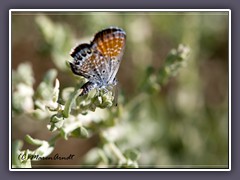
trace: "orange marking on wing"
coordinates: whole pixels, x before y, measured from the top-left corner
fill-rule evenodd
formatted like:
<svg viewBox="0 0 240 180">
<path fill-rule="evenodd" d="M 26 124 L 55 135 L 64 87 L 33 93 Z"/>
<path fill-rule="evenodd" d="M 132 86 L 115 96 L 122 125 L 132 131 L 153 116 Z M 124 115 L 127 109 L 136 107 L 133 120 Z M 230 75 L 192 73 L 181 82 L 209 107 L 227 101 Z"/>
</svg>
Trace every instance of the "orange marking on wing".
<svg viewBox="0 0 240 180">
<path fill-rule="evenodd" d="M 118 56 L 120 54 L 122 47 L 123 49 L 124 44 L 123 40 L 120 40 L 123 38 L 115 38 L 111 39 L 104 39 L 104 42 L 103 42 L 99 40 L 98 43 L 97 49 L 105 56 L 111 56 L 109 57 Z"/>
</svg>

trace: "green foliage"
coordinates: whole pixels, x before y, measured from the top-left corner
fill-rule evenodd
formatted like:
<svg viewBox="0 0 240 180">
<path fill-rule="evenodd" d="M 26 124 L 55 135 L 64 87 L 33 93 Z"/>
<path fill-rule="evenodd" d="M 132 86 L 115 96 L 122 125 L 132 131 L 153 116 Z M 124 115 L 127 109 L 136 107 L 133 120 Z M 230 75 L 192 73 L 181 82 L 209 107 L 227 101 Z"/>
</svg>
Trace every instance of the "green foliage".
<svg viewBox="0 0 240 180">
<path fill-rule="evenodd" d="M 13 116 L 17 115 L 25 111 L 25 112 L 29 112 L 33 107 L 33 102 L 32 98 L 34 93 L 33 89 L 33 85 L 34 81 L 32 70 L 29 64 L 25 63 L 20 65 L 19 66 L 16 71 L 13 71 L 12 85 L 13 96 L 12 99 L 12 110 Z"/>
<path fill-rule="evenodd" d="M 12 168 L 31 168 L 31 163 L 30 159 L 25 158 L 28 156 L 28 150 L 27 150 L 23 152 L 20 151 L 21 147 L 22 149 L 23 143 L 23 142 L 19 140 L 18 141 L 14 141 L 12 144 Z M 19 158 L 19 154 L 20 156 L 22 152 L 23 158 Z"/>
<path fill-rule="evenodd" d="M 34 156 L 39 155 L 42 157 L 47 157 L 53 151 L 56 140 L 61 137 L 66 140 L 70 137 L 81 138 L 87 138 L 90 136 L 88 130 L 94 129 L 96 126 L 101 127 L 106 127 L 101 131 L 104 132 L 104 129 L 115 125 L 115 123 L 110 124 L 105 120 L 105 123 L 99 126 L 95 124 L 84 127 L 81 122 L 80 114 L 85 115 L 90 111 L 94 111 L 98 108 L 105 109 L 109 116 L 107 119 L 113 119 L 123 115 L 120 113 L 111 113 L 111 109 L 106 109 L 112 106 L 114 98 L 111 91 L 105 92 L 102 90 L 98 91 L 94 90 L 84 96 L 78 96 L 81 92 L 81 86 L 84 84 L 85 80 L 79 82 L 75 88 L 68 88 L 62 91 L 66 94 L 64 96 L 65 104 L 58 103 L 59 97 L 59 92 L 60 82 L 56 79 L 57 74 L 56 70 L 52 69 L 47 72 L 42 81 L 37 88 L 34 95 L 34 101 L 36 109 L 31 111 L 33 116 L 40 119 L 42 117 L 50 119 L 48 127 L 51 132 L 55 131 L 59 132 L 49 141 L 34 139 L 27 134 L 25 139 L 28 143 L 40 147 L 33 151 L 26 150 L 24 151 L 19 151 L 19 154 L 26 154 L 27 161 L 24 161 L 23 167 L 30 167 L 26 165 L 26 162 L 29 166 L 29 159 Z M 134 168 L 138 167 L 137 159 L 139 158 L 139 152 L 136 150 L 126 150 L 123 154 L 113 142 L 108 142 L 110 141 L 106 135 L 102 135 L 102 140 L 104 144 L 103 146 L 109 148 L 113 153 L 117 157 L 118 161 L 113 161 L 118 164 L 117 168 Z M 182 62 L 186 59 L 180 58 L 183 56 L 182 53 L 188 51 L 188 48 L 182 46 L 177 50 L 173 50 L 169 56 L 170 58 L 166 59 L 166 62 L 171 61 L 171 63 L 166 63 L 167 65 L 163 68 L 168 68 L 169 65 L 175 68 L 169 68 L 169 72 L 164 74 L 160 74 L 160 77 L 164 76 L 163 78 L 167 79 L 179 70 L 179 58 Z M 158 83 L 160 85 L 158 81 L 146 81 L 145 83 L 148 87 L 144 87 L 152 93 L 151 87 Z M 98 130 L 94 130 L 90 134 L 96 133 Z M 19 163 L 14 165 L 22 167 Z M 14 76 L 19 76 L 16 71 Z M 159 76 L 159 74 L 155 74 L 154 76 Z M 121 108 L 121 106 L 114 108 Z M 27 69 L 31 72 L 30 68 Z M 54 81 L 55 81 L 55 85 L 53 86 Z M 181 50 L 185 48 L 185 51 Z M 178 66 L 175 66 L 176 62 Z M 152 77 L 152 74 L 148 75 Z"/>
<path fill-rule="evenodd" d="M 56 23 L 54 23 L 49 19 L 46 17 L 42 15 L 43 16 L 37 16 L 36 18 L 36 22 L 40 29 L 47 44 L 48 50 L 51 54 L 53 58 L 53 61 L 58 68 L 62 70 L 66 70 L 66 65 L 65 61 L 68 57 L 69 51 L 69 47 L 71 47 L 73 43 L 73 39 L 72 34 L 68 26 Z"/>
</svg>

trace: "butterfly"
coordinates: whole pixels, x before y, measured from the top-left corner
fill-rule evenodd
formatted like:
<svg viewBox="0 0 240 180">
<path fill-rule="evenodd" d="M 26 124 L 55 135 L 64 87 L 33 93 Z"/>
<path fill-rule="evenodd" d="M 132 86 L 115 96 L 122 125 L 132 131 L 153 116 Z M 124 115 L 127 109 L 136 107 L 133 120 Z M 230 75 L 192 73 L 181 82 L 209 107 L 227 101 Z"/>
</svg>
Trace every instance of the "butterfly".
<svg viewBox="0 0 240 180">
<path fill-rule="evenodd" d="M 80 96 L 87 94 L 94 89 L 104 89 L 106 92 L 109 87 L 113 87 L 117 84 L 116 75 L 118 71 L 121 62 L 125 47 L 126 43 L 126 34 L 124 30 L 120 28 L 116 27 L 110 27 L 100 31 L 96 33 L 93 39 L 89 44 L 87 43 L 80 44 L 73 48 L 70 54 L 73 58 L 73 62 L 69 62 L 72 72 L 77 75 L 82 76 L 89 81 L 83 85 L 81 89 L 82 89 Z"/>
</svg>

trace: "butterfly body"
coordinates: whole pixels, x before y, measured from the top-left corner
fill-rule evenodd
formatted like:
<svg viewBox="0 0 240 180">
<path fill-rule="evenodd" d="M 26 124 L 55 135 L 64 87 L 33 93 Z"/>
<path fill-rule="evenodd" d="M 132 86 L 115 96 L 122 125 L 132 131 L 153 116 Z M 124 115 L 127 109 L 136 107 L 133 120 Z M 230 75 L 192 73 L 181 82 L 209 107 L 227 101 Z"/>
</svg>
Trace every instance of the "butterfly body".
<svg viewBox="0 0 240 180">
<path fill-rule="evenodd" d="M 83 88 L 81 95 L 85 95 L 90 91 L 95 88 L 106 89 L 117 84 L 116 78 L 115 78 L 118 71 L 123 54 L 125 46 L 126 38 L 126 33 L 122 29 L 115 27 L 111 27 L 101 31 L 97 33 L 93 39 L 90 44 L 81 44 L 75 47 L 70 54 L 74 59 L 70 64 L 71 69 L 74 74 L 82 76 L 89 80 L 87 83 L 83 85 L 82 90 Z"/>
</svg>

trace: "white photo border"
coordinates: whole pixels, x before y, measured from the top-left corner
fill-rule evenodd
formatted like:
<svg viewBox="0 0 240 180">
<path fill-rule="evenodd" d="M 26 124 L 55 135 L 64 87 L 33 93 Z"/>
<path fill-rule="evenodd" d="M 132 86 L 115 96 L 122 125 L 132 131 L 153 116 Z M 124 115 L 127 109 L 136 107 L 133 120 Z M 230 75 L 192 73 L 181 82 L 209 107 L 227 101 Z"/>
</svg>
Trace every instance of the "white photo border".
<svg viewBox="0 0 240 180">
<path fill-rule="evenodd" d="M 231 171 L 231 10 L 229 9 L 10 9 L 9 12 L 9 171 Z M 21 168 L 12 168 L 12 160 L 11 153 L 12 147 L 11 138 L 12 140 L 11 132 L 12 122 L 11 124 L 12 118 L 12 113 L 11 115 L 12 107 L 11 87 L 12 75 L 12 55 L 11 57 L 12 48 L 11 43 L 12 39 L 11 30 L 12 16 L 12 12 L 116 12 L 114 11 L 121 12 L 227 12 L 228 14 L 229 27 L 228 36 L 229 39 L 228 44 L 228 74 L 228 113 L 228 168 L 221 168 L 217 169 L 209 168 L 210 169 L 205 168 L 201 168 L 197 169 L 193 168 L 183 168 L 185 169 L 177 168 L 173 168 L 165 169 L 167 168 L 160 169 L 162 168 L 148 169 L 143 168 L 135 169 L 107 169 L 96 168 L 88 169 L 86 168 L 82 169 L 78 168 L 78 169 L 63 168 L 55 169 L 37 169 L 25 168 L 27 169 Z"/>
</svg>

